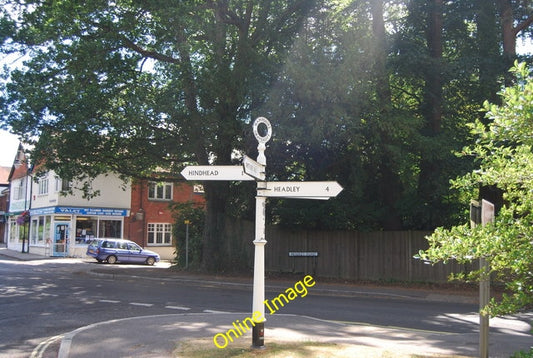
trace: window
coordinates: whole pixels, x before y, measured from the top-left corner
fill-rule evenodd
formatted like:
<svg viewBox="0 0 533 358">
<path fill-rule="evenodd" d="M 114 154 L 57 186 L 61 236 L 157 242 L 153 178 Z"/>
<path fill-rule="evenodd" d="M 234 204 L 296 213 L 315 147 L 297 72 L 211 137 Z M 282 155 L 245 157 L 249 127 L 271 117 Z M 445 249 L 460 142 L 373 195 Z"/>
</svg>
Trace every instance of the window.
<svg viewBox="0 0 533 358">
<path fill-rule="evenodd" d="M 14 187 L 13 200 L 19 200 L 24 199 L 25 195 L 25 183 L 26 179 L 24 178 L 14 184 Z"/>
<path fill-rule="evenodd" d="M 121 238 L 122 236 L 122 221 L 120 220 L 99 220 L 98 237 L 113 238 Z"/>
<path fill-rule="evenodd" d="M 84 244 L 88 243 L 95 238 L 97 230 L 98 224 L 98 218 L 89 216 L 76 216 L 76 238 L 75 240 L 77 244 Z"/>
<path fill-rule="evenodd" d="M 70 191 L 71 187 L 72 187 L 72 183 L 70 181 L 66 180 L 62 179 L 64 180 L 61 180 L 61 191 L 67 192 Z"/>
<path fill-rule="evenodd" d="M 61 191 L 62 181 L 58 176 L 55 176 L 54 179 L 54 192 L 58 192 Z"/>
<path fill-rule="evenodd" d="M 43 195 L 48 194 L 48 190 L 49 182 L 48 177 L 42 177 L 44 178 L 40 178 L 38 182 L 38 193 L 39 195 Z"/>
<path fill-rule="evenodd" d="M 18 238 L 18 230 L 20 227 L 20 225 L 17 225 L 16 222 L 15 218 L 11 218 L 9 224 L 10 227 L 9 232 L 9 241 L 12 242 L 16 242 Z"/>
<path fill-rule="evenodd" d="M 148 223 L 148 236 L 147 245 L 171 245 L 172 241 L 172 224 L 162 223 Z"/>
<path fill-rule="evenodd" d="M 127 249 L 131 250 L 132 251 L 141 251 L 142 249 L 141 247 L 134 243 L 128 243 L 127 245 Z"/>
<path fill-rule="evenodd" d="M 170 183 L 159 183 L 151 182 L 150 184 L 149 182 L 148 195 L 149 199 L 158 200 L 172 200 L 172 189 L 173 185 Z"/>
<path fill-rule="evenodd" d="M 51 216 L 38 216 L 36 217 L 32 217 L 31 229 L 30 238 L 32 244 L 44 244 L 45 241 L 50 238 L 50 234 Z"/>
</svg>

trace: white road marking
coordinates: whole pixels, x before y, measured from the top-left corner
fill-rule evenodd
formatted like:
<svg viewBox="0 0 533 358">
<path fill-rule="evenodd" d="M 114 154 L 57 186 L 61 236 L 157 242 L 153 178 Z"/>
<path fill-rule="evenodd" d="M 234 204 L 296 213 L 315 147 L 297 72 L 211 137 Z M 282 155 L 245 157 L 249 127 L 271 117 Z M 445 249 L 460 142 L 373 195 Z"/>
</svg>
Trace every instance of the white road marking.
<svg viewBox="0 0 533 358">
<path fill-rule="evenodd" d="M 45 353 L 48 346 L 57 340 L 63 338 L 63 335 L 59 335 L 57 336 L 51 337 L 46 340 L 42 342 L 33 350 L 31 355 L 30 358 L 42 358 L 44 353 Z"/>
<path fill-rule="evenodd" d="M 189 310 L 191 309 L 187 307 L 177 306 L 166 306 L 164 307 L 168 309 L 181 310 Z"/>
<path fill-rule="evenodd" d="M 151 307 L 154 305 L 150 303 L 143 303 L 131 302 L 128 304 L 136 306 Z"/>
<path fill-rule="evenodd" d="M 120 301 L 118 300 L 111 300 L 101 299 L 103 300 L 99 300 L 99 302 L 106 303 L 120 303 Z"/>
</svg>

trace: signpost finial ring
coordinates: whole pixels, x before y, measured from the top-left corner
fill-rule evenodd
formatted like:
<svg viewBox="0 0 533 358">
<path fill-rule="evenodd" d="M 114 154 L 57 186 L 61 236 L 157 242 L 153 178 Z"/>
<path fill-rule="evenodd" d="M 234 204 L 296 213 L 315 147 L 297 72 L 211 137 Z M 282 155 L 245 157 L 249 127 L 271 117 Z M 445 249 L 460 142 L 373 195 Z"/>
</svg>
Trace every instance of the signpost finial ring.
<svg viewBox="0 0 533 358">
<path fill-rule="evenodd" d="M 254 135 L 258 142 L 261 143 L 265 143 L 269 141 L 271 137 L 272 133 L 272 127 L 269 121 L 264 117 L 259 117 L 254 121 L 253 125 L 253 129 Z M 258 128 L 260 124 L 264 124 L 266 127 L 267 131 L 265 135 L 263 137 L 259 132 L 259 128 Z"/>
</svg>

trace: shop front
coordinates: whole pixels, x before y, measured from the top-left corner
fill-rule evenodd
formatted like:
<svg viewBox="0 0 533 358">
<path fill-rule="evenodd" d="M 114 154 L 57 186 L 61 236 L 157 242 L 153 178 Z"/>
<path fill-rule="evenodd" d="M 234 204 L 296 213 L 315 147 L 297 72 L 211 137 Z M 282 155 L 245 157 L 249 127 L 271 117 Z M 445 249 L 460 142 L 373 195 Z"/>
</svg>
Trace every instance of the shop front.
<svg viewBox="0 0 533 358">
<path fill-rule="evenodd" d="M 16 212 L 11 212 L 6 215 L 7 219 L 7 223 L 6 230 L 7 230 L 6 239 L 7 248 L 13 250 L 25 252 L 29 251 L 28 250 L 28 241 L 30 225 L 29 220 L 29 212 L 25 211 L 20 211 Z"/>
<path fill-rule="evenodd" d="M 113 208 L 76 207 L 60 206 L 31 209 L 30 214 L 31 218 L 29 228 L 30 247 L 32 253 L 48 256 L 71 257 L 85 257 L 87 245 L 92 239 L 101 237 L 112 238 L 123 238 L 124 226 L 124 217 L 128 215 L 128 209 Z"/>
</svg>

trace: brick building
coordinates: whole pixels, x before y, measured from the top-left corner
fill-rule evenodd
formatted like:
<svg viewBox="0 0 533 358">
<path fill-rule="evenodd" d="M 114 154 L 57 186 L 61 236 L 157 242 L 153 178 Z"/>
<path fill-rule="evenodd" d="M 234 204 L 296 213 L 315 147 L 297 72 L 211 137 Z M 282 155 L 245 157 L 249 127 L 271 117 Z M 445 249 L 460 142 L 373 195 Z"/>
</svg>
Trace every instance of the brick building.
<svg viewBox="0 0 533 358">
<path fill-rule="evenodd" d="M 131 200 L 130 215 L 126 218 L 124 228 L 124 236 L 142 246 L 159 253 L 163 259 L 173 259 L 177 239 L 173 237 L 172 228 L 174 221 L 170 207 L 173 202 L 187 202 L 191 201 L 200 204 L 204 203 L 204 196 L 196 190 L 194 186 L 186 182 L 170 183 L 172 182 L 159 183 L 143 180 L 135 180 L 131 186 Z"/>
</svg>

